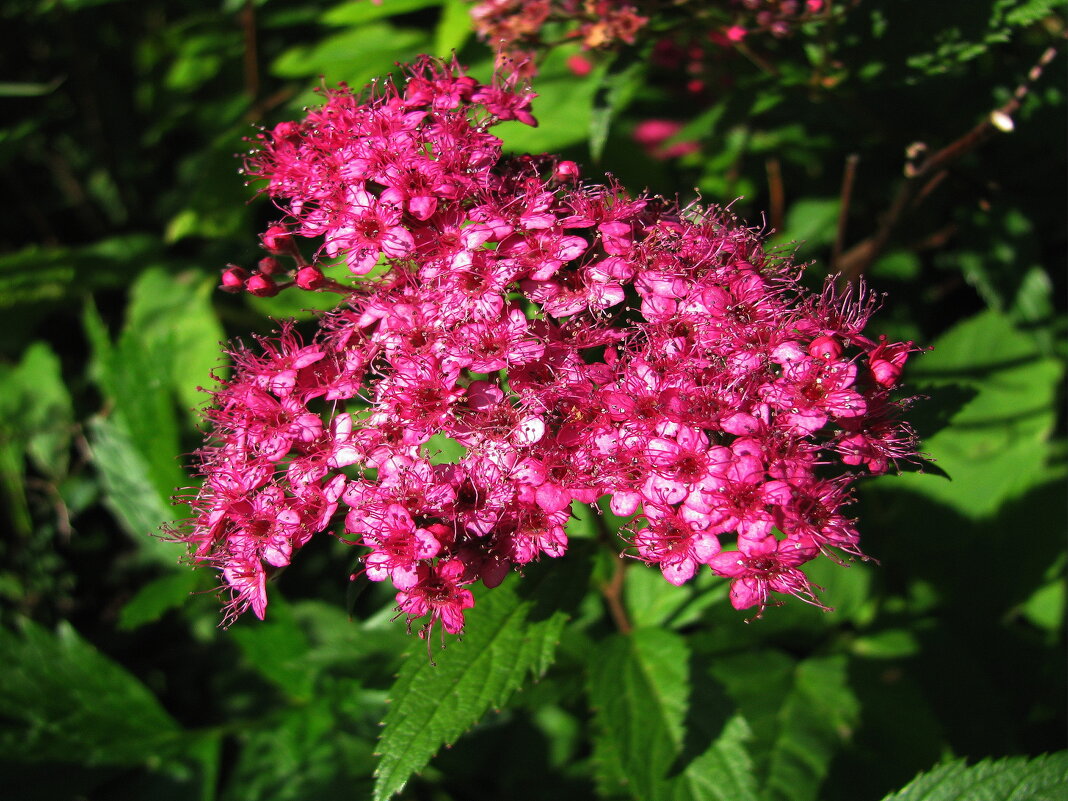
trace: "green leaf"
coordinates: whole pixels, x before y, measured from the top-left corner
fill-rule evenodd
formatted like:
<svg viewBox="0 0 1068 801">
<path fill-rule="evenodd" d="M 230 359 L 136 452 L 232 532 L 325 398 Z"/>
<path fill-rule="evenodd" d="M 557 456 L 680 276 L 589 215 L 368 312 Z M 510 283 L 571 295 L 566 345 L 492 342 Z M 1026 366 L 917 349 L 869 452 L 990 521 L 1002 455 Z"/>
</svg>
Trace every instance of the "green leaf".
<svg viewBox="0 0 1068 801">
<path fill-rule="evenodd" d="M 807 801 L 818 798 L 820 786 L 836 753 L 846 744 L 859 716 L 859 705 L 848 685 L 846 658 L 841 656 L 813 658 L 797 662 L 778 651 L 752 651 L 717 658 L 711 671 L 727 688 L 751 727 L 754 737 L 749 746 L 760 787 L 760 797 L 766 801 Z"/>
<path fill-rule="evenodd" d="M 54 634 L 29 621 L 21 621 L 19 633 L 0 628 L 0 649 L 4 654 L 5 668 L 0 673 L 0 743 L 5 759 L 70 762 L 91 765 L 135 765 L 157 757 L 176 746 L 181 731 L 177 723 L 166 713 L 157 700 L 139 681 L 86 642 L 66 623 L 61 624 Z"/>
<path fill-rule="evenodd" d="M 211 299 L 217 283 L 216 279 L 192 272 L 175 275 L 162 269 L 150 269 L 143 274 L 133 286 L 127 314 L 126 328 L 140 339 L 148 349 L 169 357 L 170 381 L 181 404 L 191 410 L 209 402 L 209 396 L 198 388 L 210 382 L 210 374 L 221 363 L 220 347 L 225 335 L 211 304 Z"/>
<path fill-rule="evenodd" d="M 62 478 L 67 472 L 73 420 L 73 402 L 62 377 L 59 358 L 46 343 L 37 342 L 28 348 L 16 372 L 16 377 L 25 392 L 33 392 L 28 397 L 19 422 L 28 436 L 27 451 L 39 470 L 54 479 Z"/>
<path fill-rule="evenodd" d="M 1006 23 L 1015 26 L 1026 26 L 1052 15 L 1063 8 L 1063 3 L 1058 0 L 1027 0 L 1022 3 L 1018 0 L 1011 0 L 1008 4 L 1009 8 L 1004 18 Z"/>
<path fill-rule="evenodd" d="M 66 476 L 73 423 L 73 402 L 62 377 L 60 361 L 49 345 L 43 342 L 35 342 L 26 349 L 19 364 L 14 369 L 4 368 L 1 375 L 5 390 L 0 396 L 0 441 L 8 443 L 19 453 L 17 464 L 21 476 L 21 453 L 24 449 L 39 470 L 53 480 L 59 480 Z"/>
<path fill-rule="evenodd" d="M 594 94 L 590 114 L 589 147 L 592 158 L 596 163 L 601 160 L 611 124 L 618 114 L 625 109 L 638 89 L 645 74 L 646 61 L 626 51 L 612 60 L 600 81 Z"/>
<path fill-rule="evenodd" d="M 442 5 L 442 13 L 434 34 L 434 51 L 440 58 L 447 58 L 462 48 L 473 32 L 472 23 L 470 15 L 471 5 L 467 0 L 443 0 Z"/>
<path fill-rule="evenodd" d="M 298 626 L 291 607 L 276 594 L 272 598 L 269 617 L 265 620 L 243 620 L 228 630 L 229 635 L 235 639 L 252 667 L 275 684 L 291 698 L 307 701 L 312 695 L 311 691 L 315 681 L 315 673 L 304 663 L 310 646 L 307 638 Z"/>
<path fill-rule="evenodd" d="M 591 123 L 594 95 L 605 71 L 605 65 L 598 66 L 588 77 L 578 78 L 566 67 L 567 54 L 577 52 L 575 48 L 557 47 L 552 49 L 540 68 L 533 87 L 538 96 L 533 101 L 532 110 L 539 124 L 536 129 L 517 121 L 505 122 L 493 129 L 493 133 L 503 139 L 503 148 L 506 153 L 532 153 L 553 152 L 588 141 Z"/>
<path fill-rule="evenodd" d="M 440 5 L 443 0 L 384 0 L 378 3 L 361 0 L 354 0 L 333 7 L 322 15 L 321 20 L 324 24 L 340 26 L 357 26 L 376 20 L 420 10 L 424 8 Z"/>
<path fill-rule="evenodd" d="M 940 393 L 967 391 L 974 396 L 952 415 L 949 425 L 924 442 L 924 450 L 951 476 L 952 482 L 914 472 L 879 480 L 879 487 L 891 491 L 905 489 L 921 493 L 952 508 L 971 519 L 993 516 L 1002 504 L 1044 481 L 1049 453 L 1048 439 L 1056 418 L 1056 392 L 1063 372 L 1060 363 L 1044 355 L 1032 338 L 1016 329 L 1004 315 L 990 310 L 957 325 L 935 342 L 933 351 L 920 356 L 908 376 L 921 391 L 930 391 L 936 401 Z"/>
<path fill-rule="evenodd" d="M 569 612 L 587 581 L 583 574 L 589 562 L 572 551 L 565 562 L 536 565 L 520 582 L 512 577 L 490 592 L 478 595 L 475 607 L 467 613 L 463 638 L 451 641 L 432 663 L 422 642 L 414 643 L 390 693 L 390 704 L 379 746 L 382 757 L 377 770 L 374 799 L 384 801 L 403 788 L 409 777 L 423 768 L 442 745 L 448 745 L 479 720 L 488 709 L 500 709 L 529 676 L 540 677 L 549 667 Z"/>
<path fill-rule="evenodd" d="M 64 82 L 65 77 L 58 77 L 46 83 L 18 82 L 0 82 L 0 97 L 36 97 L 51 94 Z"/>
<path fill-rule="evenodd" d="M 174 566 L 185 552 L 184 546 L 160 540 L 156 535 L 160 527 L 174 519 L 174 512 L 149 477 L 149 466 L 130 434 L 120 420 L 96 417 L 88 422 L 90 445 L 93 460 L 99 472 L 105 493 L 104 502 L 148 558 L 160 564 Z"/>
<path fill-rule="evenodd" d="M 384 705 L 381 692 L 367 691 L 350 680 L 322 688 L 305 704 L 275 711 L 267 725 L 247 729 L 239 734 L 240 752 L 228 771 L 230 779 L 221 797 L 226 801 L 249 801 L 254 798 L 275 801 L 327 801 L 369 798 L 371 793 L 370 775 L 374 764 L 375 715 L 380 715 Z"/>
<path fill-rule="evenodd" d="M 30 246 L 19 251 L 0 256 L 0 309 L 11 308 L 27 303 L 60 301 L 81 296 L 87 289 L 122 286 L 151 259 L 158 256 L 160 246 L 158 237 L 143 235 L 116 236 L 90 245 L 75 248 Z"/>
<path fill-rule="evenodd" d="M 968 768 L 963 759 L 937 767 L 929 772 L 918 776 L 903 789 L 885 797 L 883 801 L 1063 801 L 1065 788 L 1068 784 L 1068 752 L 1062 751 L 1028 760 L 1024 757 L 1015 757 L 999 760 L 985 760 Z"/>
<path fill-rule="evenodd" d="M 638 628 L 664 626 L 675 628 L 695 623 L 700 617 L 702 611 L 711 604 L 726 601 L 729 584 L 710 572 L 700 571 L 693 581 L 677 587 L 666 581 L 659 569 L 635 564 L 627 570 L 625 580 L 625 599 L 628 613 L 633 624 Z"/>
<path fill-rule="evenodd" d="M 343 81 L 355 88 L 362 87 L 374 78 L 380 77 L 392 63 L 410 61 L 429 47 L 429 36 L 423 31 L 397 28 L 387 23 L 376 23 L 355 28 L 327 37 L 312 47 L 298 46 L 283 52 L 272 66 L 272 73 L 283 78 L 306 78 L 319 75 L 328 87 Z M 321 103 L 321 97 L 309 91 L 294 100 L 294 105 L 307 105 Z"/>
<path fill-rule="evenodd" d="M 200 583 L 200 574 L 191 569 L 176 571 L 153 580 L 141 588 L 123 607 L 120 613 L 118 627 L 123 630 L 131 630 L 160 619 L 167 611 L 184 605 Z"/>
<path fill-rule="evenodd" d="M 751 735 L 746 721 L 735 713 L 714 682 L 703 676 L 691 676 L 691 657 L 685 640 L 676 634 L 658 629 L 637 629 L 630 635 L 615 635 L 597 646 L 590 664 L 588 689 L 597 731 L 594 744 L 600 784 L 605 795 L 625 795 L 641 801 L 686 801 L 710 798 L 719 801 L 755 801 L 758 797 L 750 758 L 744 744 Z"/>
<path fill-rule="evenodd" d="M 810 249 L 831 244 L 835 239 L 840 206 L 840 198 L 805 198 L 791 205 L 787 211 L 783 231 L 775 235 L 772 241 L 776 244 L 787 244 L 802 243 Z"/>
</svg>

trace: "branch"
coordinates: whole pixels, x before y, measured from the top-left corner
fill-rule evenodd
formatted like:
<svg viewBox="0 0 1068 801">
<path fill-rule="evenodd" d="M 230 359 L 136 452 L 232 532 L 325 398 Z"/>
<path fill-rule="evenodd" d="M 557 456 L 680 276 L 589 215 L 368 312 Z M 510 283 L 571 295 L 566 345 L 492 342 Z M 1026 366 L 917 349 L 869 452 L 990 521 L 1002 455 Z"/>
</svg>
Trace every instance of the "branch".
<svg viewBox="0 0 1068 801">
<path fill-rule="evenodd" d="M 904 171 L 906 178 L 888 209 L 881 217 L 881 222 L 873 235 L 849 249 L 835 264 L 843 282 L 858 280 L 883 251 L 906 211 L 917 206 L 944 177 L 950 164 L 976 148 L 997 132 L 1008 132 L 1014 129 L 1012 117 L 1044 70 L 1057 54 L 1057 47 L 1050 46 L 1041 56 L 1007 102 L 991 112 L 973 128 L 950 144 L 923 159 L 919 164 L 907 163 Z M 921 142 L 909 148 L 910 156 L 922 156 L 926 148 Z"/>
</svg>

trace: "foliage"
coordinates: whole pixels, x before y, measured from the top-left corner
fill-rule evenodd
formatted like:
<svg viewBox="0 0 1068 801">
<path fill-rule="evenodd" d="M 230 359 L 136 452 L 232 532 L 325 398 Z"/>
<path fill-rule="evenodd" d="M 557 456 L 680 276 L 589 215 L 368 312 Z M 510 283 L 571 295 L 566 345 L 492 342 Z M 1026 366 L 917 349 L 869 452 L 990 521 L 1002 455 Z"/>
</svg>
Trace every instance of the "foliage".
<svg viewBox="0 0 1068 801">
<path fill-rule="evenodd" d="M 302 0 L 148 1 L 17 0 L 0 10 L 12 43 L 4 52 L 0 170 L 15 210 L 0 222 L 0 382 L 0 487 L 6 535 L 0 542 L 0 737 L 7 792 L 25 799 L 197 798 L 210 799 L 456 798 L 815 799 L 1055 798 L 1064 781 L 1065 435 L 1065 238 L 1064 89 L 1057 80 L 1065 21 L 1053 2 L 1015 0 L 834 4 L 834 15 L 806 15 L 779 36 L 753 28 L 741 42 L 712 44 L 692 19 L 740 20 L 731 4 L 667 3 L 629 44 L 565 40 L 532 51 L 537 129 L 510 122 L 497 127 L 509 153 L 555 151 L 630 188 L 724 204 L 820 274 L 839 271 L 887 294 L 875 321 L 889 337 L 931 346 L 904 375 L 927 460 L 925 469 L 861 482 L 855 513 L 870 562 L 806 567 L 834 613 L 791 602 L 746 625 L 730 605 L 727 584 L 706 572 L 679 588 L 620 552 L 619 521 L 606 509 L 579 508 L 567 563 L 547 559 L 478 599 L 462 638 L 426 642 L 405 634 L 389 592 L 338 578 L 348 552 L 323 538 L 273 584 L 269 616 L 220 628 L 214 576 L 179 565 L 184 548 L 158 537 L 159 526 L 188 513 L 168 500 L 195 487 L 182 459 L 200 443 L 202 386 L 226 374 L 218 341 L 272 329 L 271 315 L 309 321 L 313 298 L 249 298 L 214 291 L 226 263 L 252 268 L 263 255 L 256 236 L 278 212 L 236 173 L 256 126 L 298 118 L 319 87 L 367 81 L 421 52 L 457 56 L 485 81 L 495 58 L 473 30 L 465 0 L 352 0 L 325 7 Z"/>
</svg>

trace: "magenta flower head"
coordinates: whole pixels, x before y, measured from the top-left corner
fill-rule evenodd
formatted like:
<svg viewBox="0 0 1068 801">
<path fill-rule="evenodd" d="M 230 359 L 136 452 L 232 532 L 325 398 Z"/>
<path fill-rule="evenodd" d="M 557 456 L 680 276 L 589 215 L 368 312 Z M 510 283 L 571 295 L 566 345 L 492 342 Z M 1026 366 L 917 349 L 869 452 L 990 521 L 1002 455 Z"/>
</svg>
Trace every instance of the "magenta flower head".
<svg viewBox="0 0 1068 801">
<path fill-rule="evenodd" d="M 844 514 L 855 478 L 915 457 L 915 438 L 892 396 L 913 344 L 871 340 L 862 333 L 875 304 L 863 289 L 806 293 L 790 259 L 767 254 L 758 235 L 725 212 L 630 195 L 614 184 L 580 183 L 577 165 L 547 155 L 506 160 L 491 127 L 504 119 L 531 123 L 529 90 L 502 76 L 483 86 L 454 64 L 425 58 L 408 68 L 406 82 L 379 84 L 363 96 L 341 88 L 300 123 L 284 123 L 263 134 L 248 167 L 283 213 L 262 237 L 271 257 L 270 275 L 228 268 L 222 283 L 227 291 L 343 291 L 347 304 L 323 315 L 307 343 L 289 325 L 254 349 L 236 348 L 234 374 L 214 389 L 209 441 L 196 455 L 204 481 L 194 504 L 195 516 L 178 536 L 191 545 L 192 559 L 216 567 L 231 598 L 227 613 L 266 614 L 268 578 L 291 562 L 310 539 L 328 532 L 359 550 L 365 579 L 394 585 L 398 611 L 425 636 L 438 624 L 449 633 L 461 632 L 476 580 L 490 587 L 532 560 L 565 556 L 572 504 L 604 501 L 625 517 L 632 556 L 659 569 L 671 584 L 684 584 L 705 568 L 731 581 L 731 603 L 760 612 L 783 593 L 820 605 L 801 565 L 823 553 L 863 556 L 854 522 Z M 462 447 L 461 455 L 444 464 L 430 439 L 440 434 Z M 348 284 L 324 277 L 334 264 L 353 274 Z"/>
</svg>

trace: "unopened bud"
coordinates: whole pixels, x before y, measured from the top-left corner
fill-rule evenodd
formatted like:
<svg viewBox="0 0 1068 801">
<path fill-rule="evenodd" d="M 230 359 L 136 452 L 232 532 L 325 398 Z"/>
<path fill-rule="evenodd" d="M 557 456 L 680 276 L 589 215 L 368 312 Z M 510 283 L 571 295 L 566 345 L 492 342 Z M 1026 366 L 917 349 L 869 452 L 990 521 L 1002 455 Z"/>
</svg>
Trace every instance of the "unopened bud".
<svg viewBox="0 0 1068 801">
<path fill-rule="evenodd" d="M 278 273 L 282 270 L 282 265 L 278 260 L 272 257 L 265 257 L 259 260 L 257 267 L 260 272 L 265 275 L 274 275 Z"/>
<path fill-rule="evenodd" d="M 261 274 L 255 274 L 250 277 L 246 283 L 245 287 L 248 292 L 258 297 L 271 297 L 277 294 L 279 290 L 275 283 L 270 276 Z"/>
<path fill-rule="evenodd" d="M 576 162 L 568 160 L 558 162 L 555 172 L 555 177 L 561 181 L 571 181 L 577 179 L 580 175 L 580 169 Z"/>
<path fill-rule="evenodd" d="M 291 243 L 291 235 L 287 229 L 280 225 L 271 225 L 262 236 L 262 241 L 265 248 L 270 252 L 274 254 L 281 254 L 287 252 Z"/>
<path fill-rule="evenodd" d="M 236 293 L 241 291 L 248 276 L 247 271 L 235 265 L 230 265 L 222 272 L 221 281 L 221 290 L 229 292 Z"/>
<path fill-rule="evenodd" d="M 841 356 L 843 349 L 841 344 L 832 336 L 822 336 L 813 340 L 810 344 L 808 350 L 809 354 L 813 357 L 830 361 L 836 359 Z"/>
<path fill-rule="evenodd" d="M 295 278 L 295 283 L 301 288 L 307 290 L 316 290 L 322 287 L 326 283 L 326 279 L 323 273 L 317 267 L 307 266 L 298 271 Z"/>
</svg>

